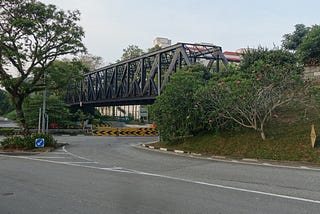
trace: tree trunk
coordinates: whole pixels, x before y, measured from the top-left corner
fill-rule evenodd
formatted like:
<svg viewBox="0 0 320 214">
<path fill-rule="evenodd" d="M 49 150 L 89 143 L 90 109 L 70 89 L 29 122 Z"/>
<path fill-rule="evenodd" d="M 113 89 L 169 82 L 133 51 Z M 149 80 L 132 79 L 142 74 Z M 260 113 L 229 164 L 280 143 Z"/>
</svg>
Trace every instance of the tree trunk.
<svg viewBox="0 0 320 214">
<path fill-rule="evenodd" d="M 22 107 L 22 106 L 24 99 L 23 97 L 19 97 L 18 99 L 17 97 L 14 103 L 16 109 L 17 119 L 17 120 L 19 124 L 23 135 L 25 135 L 29 133 L 29 132 L 26 122 L 24 114 Z"/>
<path fill-rule="evenodd" d="M 266 138 L 264 131 L 262 131 L 264 130 L 260 131 L 261 136 L 264 141 Z"/>
</svg>

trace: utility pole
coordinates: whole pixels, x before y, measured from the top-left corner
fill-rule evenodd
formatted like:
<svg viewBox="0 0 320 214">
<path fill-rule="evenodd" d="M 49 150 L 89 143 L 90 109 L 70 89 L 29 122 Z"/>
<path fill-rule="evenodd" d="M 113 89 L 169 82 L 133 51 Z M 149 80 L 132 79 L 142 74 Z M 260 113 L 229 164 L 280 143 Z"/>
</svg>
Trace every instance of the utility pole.
<svg viewBox="0 0 320 214">
<path fill-rule="evenodd" d="M 45 71 L 43 75 L 44 79 L 44 84 L 43 99 L 42 117 L 42 133 L 45 133 L 46 127 L 46 86 Z"/>
<path fill-rule="evenodd" d="M 43 102 L 42 117 L 42 133 L 45 133 L 46 127 L 46 87 L 43 92 Z"/>
</svg>

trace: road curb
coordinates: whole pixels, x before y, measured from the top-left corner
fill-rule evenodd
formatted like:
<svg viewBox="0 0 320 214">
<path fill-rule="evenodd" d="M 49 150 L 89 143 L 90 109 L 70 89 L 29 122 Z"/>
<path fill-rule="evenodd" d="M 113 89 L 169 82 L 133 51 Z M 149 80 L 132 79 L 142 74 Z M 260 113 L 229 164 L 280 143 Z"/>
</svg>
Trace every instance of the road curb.
<svg viewBox="0 0 320 214">
<path fill-rule="evenodd" d="M 171 152 L 181 154 L 190 154 L 192 155 L 193 153 L 188 152 L 180 150 L 176 150 L 162 147 L 157 147 L 144 144 L 140 144 L 140 146 L 150 149 L 155 150 L 163 151 L 167 152 Z"/>
<path fill-rule="evenodd" d="M 263 160 L 252 158 L 235 158 L 224 156 L 212 155 L 214 156 L 207 156 L 203 154 L 190 152 L 187 151 L 170 149 L 162 147 L 157 147 L 146 144 L 140 144 L 141 147 L 145 147 L 146 149 L 155 150 L 160 151 L 158 152 L 163 152 L 175 154 L 188 155 L 189 157 L 200 158 L 204 159 L 203 158 L 211 160 L 224 161 L 236 163 L 252 164 L 256 165 L 260 165 L 278 167 L 290 167 L 304 169 L 309 169 L 320 170 L 320 165 L 315 164 L 311 163 L 304 163 L 287 161 L 281 162 L 283 161 L 271 160 Z"/>
</svg>

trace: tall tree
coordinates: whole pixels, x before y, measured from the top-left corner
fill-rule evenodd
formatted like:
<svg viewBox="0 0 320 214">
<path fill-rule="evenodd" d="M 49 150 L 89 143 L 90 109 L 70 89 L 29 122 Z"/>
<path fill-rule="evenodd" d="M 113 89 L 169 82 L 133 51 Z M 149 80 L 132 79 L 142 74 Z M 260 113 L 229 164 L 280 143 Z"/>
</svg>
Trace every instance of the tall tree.
<svg viewBox="0 0 320 214">
<path fill-rule="evenodd" d="M 57 60 L 53 62 L 51 66 L 47 68 L 46 73 L 48 73 L 46 76 L 46 86 L 50 93 L 59 96 L 63 99 L 65 98 L 68 87 L 72 86 L 77 83 L 81 81 L 83 77 L 83 73 L 86 73 L 90 71 L 89 68 L 80 61 L 77 59 L 70 60 L 66 59 L 62 60 Z"/>
<path fill-rule="evenodd" d="M 158 44 L 154 46 L 153 47 L 148 49 L 147 51 L 148 53 L 160 50 L 162 49 Z"/>
<path fill-rule="evenodd" d="M 310 29 L 311 28 L 307 27 L 303 24 L 296 24 L 295 27 L 295 31 L 292 33 L 283 35 L 282 46 L 284 48 L 288 50 L 293 50 L 293 51 L 297 50 L 297 49 L 302 42 L 302 40 L 306 34 L 307 34 Z"/>
<path fill-rule="evenodd" d="M 205 67 L 199 64 L 196 64 L 189 67 L 183 68 L 171 76 L 170 82 L 167 83 L 165 89 L 161 95 L 157 97 L 155 102 L 151 108 L 151 113 L 157 124 L 157 128 L 160 130 L 163 141 L 173 141 L 197 133 L 202 127 L 203 122 L 199 116 L 197 109 L 195 108 L 196 98 L 194 95 L 197 89 L 205 84 L 208 75 Z"/>
<path fill-rule="evenodd" d="M 314 25 L 303 39 L 301 44 L 298 48 L 297 50 L 299 57 L 301 60 L 305 65 L 319 65 L 320 63 L 320 25 Z"/>
<path fill-rule="evenodd" d="M 88 54 L 86 55 L 82 55 L 75 61 L 80 61 L 87 69 L 88 67 L 88 72 L 93 71 L 104 66 L 106 64 L 102 57 L 98 56 L 90 55 L 92 54 Z M 86 72 L 86 70 L 83 71 Z"/>
<path fill-rule="evenodd" d="M 46 100 L 47 104 L 46 113 L 48 114 L 49 118 L 49 124 L 53 123 L 57 123 L 61 129 L 61 127 L 66 127 L 68 126 L 70 122 L 70 118 L 69 107 L 60 97 L 53 95 L 49 96 L 48 96 Z M 28 97 L 25 101 L 23 105 L 23 108 L 25 112 L 26 121 L 28 125 L 28 127 L 32 128 L 36 128 L 38 125 L 38 120 L 39 108 L 42 104 L 43 96 L 41 95 L 33 95 Z"/>
<path fill-rule="evenodd" d="M 129 45 L 127 48 L 123 49 L 123 54 L 121 58 L 121 60 L 126 60 L 136 57 L 140 56 L 144 54 L 144 51 L 141 49 L 136 45 Z"/>
<path fill-rule="evenodd" d="M 10 103 L 8 95 L 9 94 L 5 91 L 0 89 L 0 115 L 3 115 L 10 112 L 11 111 L 13 111 L 13 107 Z"/>
<path fill-rule="evenodd" d="M 72 11 L 64 11 L 59 9 L 54 5 L 47 5 L 38 1 L 32 0 L 0 0 L 0 82 L 10 94 L 17 113 L 17 118 L 23 130 L 27 129 L 26 123 L 22 106 L 25 99 L 33 92 L 43 90 L 44 86 L 44 74 L 48 67 L 60 56 L 68 54 L 73 54 L 86 51 L 82 39 L 84 36 L 84 31 L 77 23 L 81 14 L 78 10 Z M 8 71 L 13 70 L 18 74 L 14 76 Z"/>
</svg>

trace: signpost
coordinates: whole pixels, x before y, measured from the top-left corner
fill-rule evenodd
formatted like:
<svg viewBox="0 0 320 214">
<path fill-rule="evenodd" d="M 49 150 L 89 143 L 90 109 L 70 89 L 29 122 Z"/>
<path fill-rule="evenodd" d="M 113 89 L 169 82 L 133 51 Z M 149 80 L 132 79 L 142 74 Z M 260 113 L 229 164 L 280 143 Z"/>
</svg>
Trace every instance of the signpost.
<svg viewBox="0 0 320 214">
<path fill-rule="evenodd" d="M 140 108 L 140 117 L 148 117 L 148 112 L 147 108 Z"/>
<path fill-rule="evenodd" d="M 45 144 L 45 142 L 43 138 L 37 138 L 35 141 L 35 147 L 38 148 L 43 148 Z"/>
<path fill-rule="evenodd" d="M 146 108 L 140 108 L 140 118 L 144 120 L 148 121 L 148 109 Z"/>
</svg>

